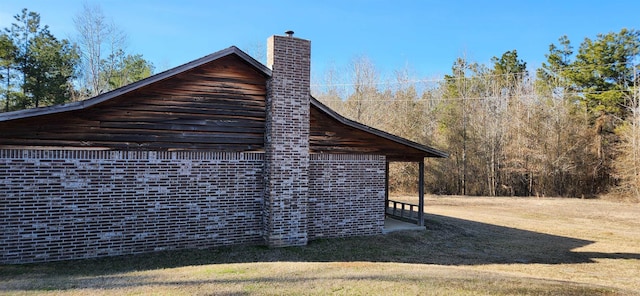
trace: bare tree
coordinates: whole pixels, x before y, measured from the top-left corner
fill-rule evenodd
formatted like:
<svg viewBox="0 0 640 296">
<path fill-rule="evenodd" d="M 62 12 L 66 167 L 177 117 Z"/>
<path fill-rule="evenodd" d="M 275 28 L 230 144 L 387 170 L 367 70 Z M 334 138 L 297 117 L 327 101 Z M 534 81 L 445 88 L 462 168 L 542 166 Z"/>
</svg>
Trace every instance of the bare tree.
<svg viewBox="0 0 640 296">
<path fill-rule="evenodd" d="M 354 59 L 351 63 L 351 77 L 352 93 L 347 99 L 345 104 L 347 116 L 357 121 L 375 126 L 379 124 L 380 117 L 377 108 L 380 102 L 380 94 L 378 90 L 379 75 L 374 65 L 368 57 L 362 56 Z"/>
<path fill-rule="evenodd" d="M 343 90 L 346 83 L 340 75 L 340 72 L 334 64 L 330 64 L 326 69 L 321 79 L 314 83 L 311 90 L 312 94 L 316 98 L 337 112 L 344 115 L 344 102 L 345 94 Z"/>
<path fill-rule="evenodd" d="M 628 107 L 630 114 L 625 122 L 619 130 L 621 138 L 621 143 L 618 148 L 619 155 L 614 164 L 615 172 L 615 176 L 620 180 L 619 185 L 616 191 L 620 195 L 625 199 L 637 201 L 640 201 L 640 95 L 638 85 L 633 85 L 632 94 L 628 100 L 629 104 Z M 637 77 L 634 77 L 634 84 L 637 81 Z"/>
<path fill-rule="evenodd" d="M 82 62 L 80 74 L 81 87 L 87 91 L 87 96 L 94 96 L 106 91 L 110 90 L 109 81 L 109 77 L 105 77 L 105 73 L 110 73 L 104 69 L 113 69 L 123 54 L 123 49 L 126 43 L 126 34 L 121 30 L 111 21 L 106 18 L 99 4 L 90 4 L 85 2 L 83 5 L 83 10 L 76 15 L 73 20 L 78 34 L 77 40 L 81 53 L 81 58 Z"/>
</svg>

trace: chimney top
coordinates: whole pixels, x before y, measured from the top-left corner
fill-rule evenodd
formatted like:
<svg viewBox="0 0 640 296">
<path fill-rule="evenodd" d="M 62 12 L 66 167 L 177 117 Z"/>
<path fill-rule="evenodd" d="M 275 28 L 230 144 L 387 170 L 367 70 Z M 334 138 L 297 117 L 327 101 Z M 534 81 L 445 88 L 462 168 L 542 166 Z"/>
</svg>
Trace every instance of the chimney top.
<svg viewBox="0 0 640 296">
<path fill-rule="evenodd" d="M 294 31 L 290 30 L 286 31 L 285 34 L 289 37 L 293 37 Z"/>
</svg>

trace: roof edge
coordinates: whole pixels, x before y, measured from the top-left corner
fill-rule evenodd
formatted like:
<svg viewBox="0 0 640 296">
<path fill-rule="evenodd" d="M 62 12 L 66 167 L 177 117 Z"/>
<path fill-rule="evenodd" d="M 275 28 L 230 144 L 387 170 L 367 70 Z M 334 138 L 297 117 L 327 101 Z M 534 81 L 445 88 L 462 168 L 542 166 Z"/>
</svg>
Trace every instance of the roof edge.
<svg viewBox="0 0 640 296">
<path fill-rule="evenodd" d="M 68 103 L 43 107 L 33 108 L 1 113 L 0 114 L 0 122 L 23 118 L 45 115 L 84 109 L 146 86 L 192 69 L 207 63 L 232 54 L 237 55 L 249 65 L 253 67 L 266 77 L 271 77 L 272 73 L 270 69 L 252 57 L 235 46 L 230 47 L 192 61 L 176 67 L 172 68 L 138 81 L 82 101 Z"/>
<path fill-rule="evenodd" d="M 371 133 L 384 138 L 422 151 L 432 155 L 429 157 L 442 158 L 448 158 L 449 154 L 443 151 L 406 139 L 389 133 L 363 124 L 349 119 L 339 114 L 313 97 L 314 96 L 310 96 L 310 103 L 334 119 L 345 125 L 367 132 Z"/>
</svg>

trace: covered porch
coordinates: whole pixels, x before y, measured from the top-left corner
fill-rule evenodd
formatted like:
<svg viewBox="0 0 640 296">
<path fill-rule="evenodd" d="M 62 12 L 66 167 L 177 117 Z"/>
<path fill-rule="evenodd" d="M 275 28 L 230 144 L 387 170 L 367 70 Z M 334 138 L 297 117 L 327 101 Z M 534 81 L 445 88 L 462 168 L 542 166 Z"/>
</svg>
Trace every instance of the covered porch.
<svg viewBox="0 0 640 296">
<path fill-rule="evenodd" d="M 405 228 L 411 228 L 407 225 L 415 226 L 412 230 L 420 229 L 424 229 L 424 168 L 425 164 L 423 159 L 416 161 L 418 168 L 418 179 L 416 183 L 418 191 L 418 203 L 413 203 L 402 201 L 389 199 L 389 161 L 386 162 L 385 179 L 386 186 L 385 197 L 385 232 L 390 232 L 386 229 L 393 230 L 393 229 L 404 228 L 401 230 L 410 230 Z"/>
</svg>

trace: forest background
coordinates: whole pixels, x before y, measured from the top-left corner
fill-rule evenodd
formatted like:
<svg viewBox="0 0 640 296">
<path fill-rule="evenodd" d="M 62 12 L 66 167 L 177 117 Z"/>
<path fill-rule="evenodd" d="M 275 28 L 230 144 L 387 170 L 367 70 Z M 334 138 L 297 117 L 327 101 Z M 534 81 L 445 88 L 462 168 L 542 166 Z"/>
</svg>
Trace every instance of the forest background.
<svg viewBox="0 0 640 296">
<path fill-rule="evenodd" d="M 453 61 L 450 73 L 441 78 L 429 79 L 416 78 L 409 66 L 396 70 L 393 78 L 382 78 L 374 63 L 365 56 L 355 57 L 349 65 L 327 67 L 325 74 L 313 78 L 312 95 L 346 117 L 374 127 L 449 152 L 448 159 L 431 159 L 427 161 L 426 190 L 436 194 L 481 195 L 591 197 L 605 195 L 633 201 L 640 201 L 640 115 L 638 61 L 640 46 L 640 30 L 623 28 L 618 31 L 599 34 L 576 43 L 563 36 L 550 45 L 541 67 L 530 70 L 515 49 L 496 55 L 489 64 L 482 64 L 462 56 Z M 99 6 L 86 5 L 74 19 L 76 34 L 72 40 L 56 38 L 40 20 L 39 14 L 25 9 L 16 15 L 14 23 L 0 32 L 0 109 L 4 112 L 81 100 L 109 91 L 152 75 L 155 66 L 140 55 L 126 52 L 126 34 L 106 18 Z M 390 188 L 398 193 L 415 191 L 418 167 L 410 163 L 392 163 Z M 265 53 L 247 51 L 261 61 Z"/>
</svg>

